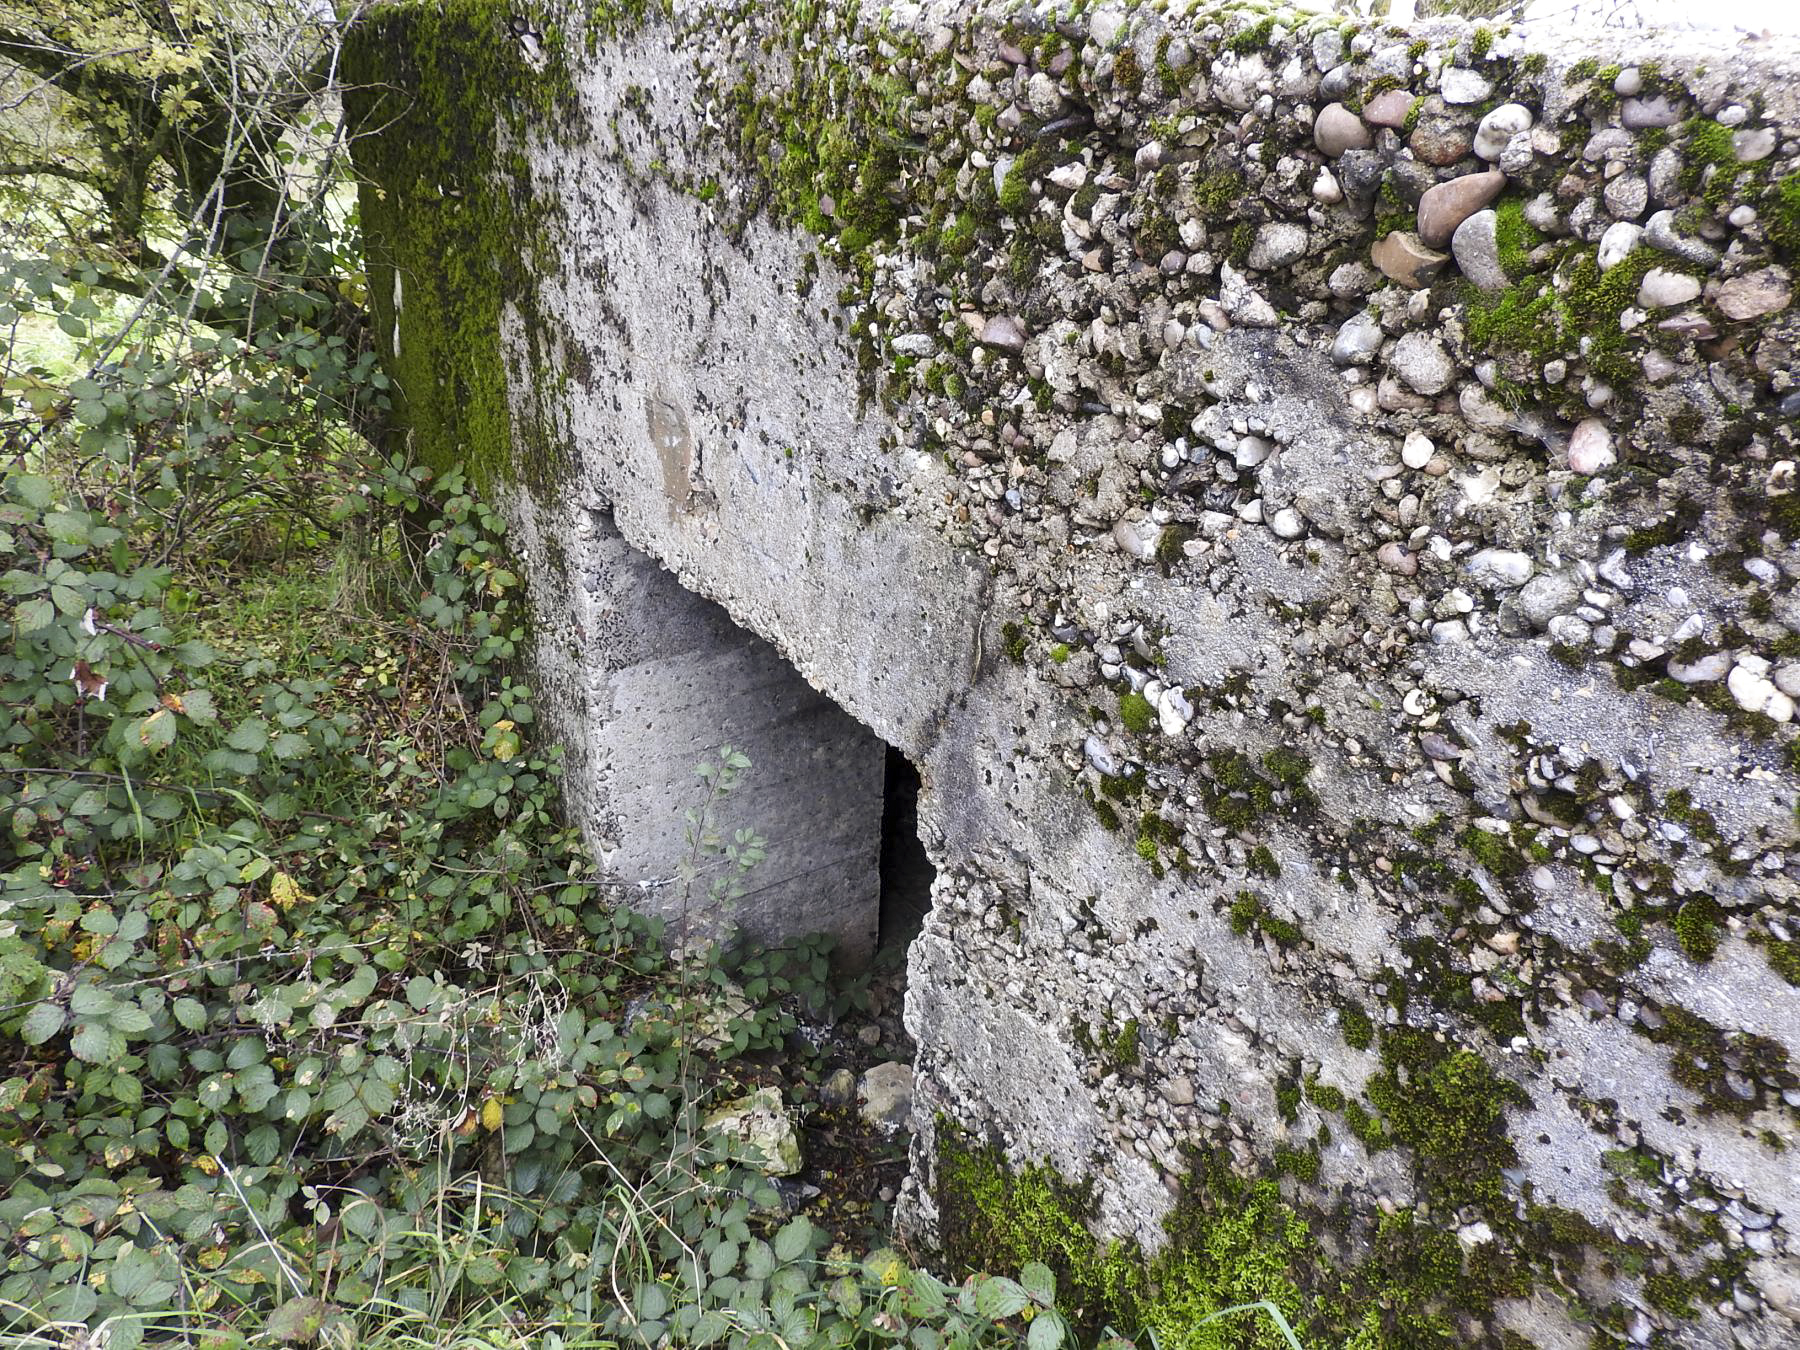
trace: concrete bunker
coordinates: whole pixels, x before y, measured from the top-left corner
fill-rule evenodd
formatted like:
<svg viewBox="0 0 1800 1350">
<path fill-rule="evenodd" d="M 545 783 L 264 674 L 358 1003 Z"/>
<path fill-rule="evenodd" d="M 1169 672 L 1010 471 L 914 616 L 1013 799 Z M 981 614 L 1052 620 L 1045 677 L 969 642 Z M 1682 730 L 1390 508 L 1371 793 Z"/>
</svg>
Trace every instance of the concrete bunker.
<svg viewBox="0 0 1800 1350">
<path fill-rule="evenodd" d="M 619 874 L 662 885 L 698 758 L 728 731 L 756 760 L 743 818 L 774 839 L 808 838 L 842 905 L 791 859 L 761 869 L 765 914 L 875 944 L 885 756 L 820 754 L 797 826 L 761 803 L 765 765 L 815 763 L 732 724 L 780 697 L 755 688 L 756 649 L 680 632 L 690 609 L 645 598 L 681 588 L 615 537 L 585 539 L 591 502 L 695 591 L 712 597 L 927 771 L 923 815 L 939 877 L 931 922 L 911 950 L 905 1021 L 918 1053 L 913 1172 L 900 1223 L 928 1242 L 936 1233 L 939 1126 L 998 1141 L 1012 1169 L 1050 1167 L 1094 1195 L 1096 1233 L 1158 1248 L 1198 1150 L 1270 1185 L 1366 1271 L 1403 1211 L 1433 1248 L 1527 1275 L 1531 1299 L 1429 1290 L 1472 1344 L 1569 1344 L 1622 1316 L 1645 1343 L 1788 1345 L 1796 1308 L 1794 826 L 1796 653 L 1792 225 L 1770 234 L 1799 168 L 1791 46 L 1435 23 L 1414 35 L 1325 16 L 1097 4 L 1057 18 L 974 3 L 895 7 L 891 33 L 859 7 L 692 9 L 569 49 L 568 113 L 551 136 L 523 126 L 516 189 L 552 206 L 527 293 L 500 335 L 518 424 L 571 451 L 555 490 L 506 489 L 507 511 L 527 540 L 547 697 L 577 765 L 568 802 Z M 665 774 L 634 748 L 626 694 L 701 668 L 721 694 Z M 863 194 L 834 148 L 879 144 L 897 104 L 908 152 Z M 1547 1267 L 1529 1211 L 1595 1243 L 1579 1286 Z M 803 130 L 835 150 L 784 175 L 796 211 L 770 211 L 766 164 Z M 815 828 L 861 817 L 854 844 L 833 861 Z M 867 204 L 898 239 L 814 207 Z M 438 184 L 422 180 L 405 221 L 436 219 Z M 403 265 L 424 234 L 393 222 L 387 234 Z M 849 83 L 913 95 L 840 106 Z M 1738 1275 L 1708 1265 L 1704 1243 L 1730 1240 Z M 1704 1197 L 1707 1230 L 1662 1223 Z M 1328 1314 L 1351 1340 L 1358 1304 Z M 816 912 L 777 907 L 779 884 Z"/>
<path fill-rule="evenodd" d="M 567 785 L 596 856 L 629 905 L 667 919 L 673 938 L 738 929 L 750 941 L 773 943 L 815 933 L 831 934 L 846 967 L 865 965 L 879 949 L 905 946 L 918 931 L 930 902 L 932 871 L 917 831 L 918 770 L 902 754 L 808 683 L 772 644 L 736 623 L 721 606 L 684 588 L 675 576 L 624 540 L 607 509 L 592 508 L 570 538 L 536 541 L 568 586 L 555 618 L 539 608 L 538 663 L 542 680 L 583 712 L 558 729 L 572 750 Z M 708 791 L 695 769 L 727 745 L 752 761 L 736 789 L 712 800 L 713 835 L 724 846 L 743 829 L 764 837 L 765 859 L 740 876 L 741 893 L 721 907 L 711 894 L 715 879 L 734 868 L 722 847 L 695 849 L 690 814 Z M 697 869 L 691 883 L 682 877 L 686 859 Z"/>
</svg>

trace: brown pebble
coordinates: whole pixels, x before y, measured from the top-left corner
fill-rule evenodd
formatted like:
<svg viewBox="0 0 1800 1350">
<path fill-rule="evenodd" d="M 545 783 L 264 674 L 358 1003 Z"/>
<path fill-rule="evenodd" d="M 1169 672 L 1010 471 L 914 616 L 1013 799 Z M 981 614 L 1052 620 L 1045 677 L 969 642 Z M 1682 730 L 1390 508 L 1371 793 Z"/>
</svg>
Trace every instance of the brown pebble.
<svg viewBox="0 0 1800 1350">
<path fill-rule="evenodd" d="M 1363 109 L 1363 120 L 1373 125 L 1397 129 L 1403 125 L 1412 105 L 1413 95 L 1402 89 L 1389 89 L 1366 102 Z"/>
<path fill-rule="evenodd" d="M 1424 289 L 1449 260 L 1449 255 L 1424 246 L 1418 237 L 1406 231 L 1394 231 L 1379 241 L 1371 249 L 1371 260 L 1389 278 L 1411 289 Z"/>
<path fill-rule="evenodd" d="M 1431 248 L 1441 248 L 1449 242 L 1457 226 L 1493 201 L 1504 188 L 1506 180 L 1503 173 L 1494 170 L 1481 173 L 1468 174 L 1436 185 L 1426 191 L 1420 199 L 1418 210 L 1418 235 L 1421 242 Z"/>
</svg>

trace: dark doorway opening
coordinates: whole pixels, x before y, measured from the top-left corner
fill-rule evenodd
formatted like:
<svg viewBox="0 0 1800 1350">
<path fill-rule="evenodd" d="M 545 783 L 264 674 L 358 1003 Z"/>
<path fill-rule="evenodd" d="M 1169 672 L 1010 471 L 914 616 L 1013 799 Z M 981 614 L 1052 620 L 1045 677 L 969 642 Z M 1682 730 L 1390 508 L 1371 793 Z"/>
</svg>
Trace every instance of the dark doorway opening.
<svg viewBox="0 0 1800 1350">
<path fill-rule="evenodd" d="M 902 956 L 920 931 L 931 904 L 931 888 L 935 873 L 919 835 L 917 806 L 921 783 L 919 772 L 902 753 L 889 745 L 886 752 L 885 781 L 880 864 L 880 906 L 877 945 L 882 956 Z"/>
</svg>

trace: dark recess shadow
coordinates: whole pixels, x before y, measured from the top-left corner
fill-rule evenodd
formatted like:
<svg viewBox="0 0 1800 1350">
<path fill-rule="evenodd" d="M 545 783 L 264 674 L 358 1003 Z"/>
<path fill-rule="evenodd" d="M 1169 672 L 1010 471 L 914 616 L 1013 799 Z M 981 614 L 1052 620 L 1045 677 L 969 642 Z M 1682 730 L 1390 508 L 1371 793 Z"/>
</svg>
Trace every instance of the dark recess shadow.
<svg viewBox="0 0 1800 1350">
<path fill-rule="evenodd" d="M 921 779 L 915 766 L 899 751 L 889 745 L 887 749 L 880 863 L 880 906 L 877 948 L 882 958 L 901 958 L 921 929 L 931 904 L 931 887 L 935 874 L 918 833 L 917 805 Z"/>
</svg>

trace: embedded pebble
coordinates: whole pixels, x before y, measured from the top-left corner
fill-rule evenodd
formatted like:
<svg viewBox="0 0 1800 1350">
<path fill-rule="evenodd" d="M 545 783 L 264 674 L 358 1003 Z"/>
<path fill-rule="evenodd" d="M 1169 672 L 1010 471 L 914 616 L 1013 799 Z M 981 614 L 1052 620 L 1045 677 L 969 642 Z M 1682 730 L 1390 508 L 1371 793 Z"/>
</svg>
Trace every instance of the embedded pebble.
<svg viewBox="0 0 1800 1350">
<path fill-rule="evenodd" d="M 1518 592 L 1517 601 L 1521 611 L 1535 629 L 1544 630 L 1559 615 L 1573 608 L 1581 599 L 1581 588 L 1574 578 L 1560 571 L 1533 576 Z"/>
<path fill-rule="evenodd" d="M 1690 275 L 1655 266 L 1647 271 L 1641 281 L 1637 296 L 1637 304 L 1645 309 L 1666 308 L 1684 304 L 1699 297 L 1702 287 L 1700 280 Z"/>
<path fill-rule="evenodd" d="M 1466 118 L 1449 107 L 1441 98 L 1434 96 L 1426 100 L 1413 123 L 1406 145 L 1416 160 L 1425 165 L 1442 168 L 1453 165 L 1469 154 L 1472 146 L 1472 131 Z"/>
<path fill-rule="evenodd" d="M 1730 652 L 1713 652 L 1702 655 L 1691 661 L 1681 661 L 1673 657 L 1668 660 L 1666 669 L 1670 678 L 1681 684 L 1711 683 L 1723 679 L 1732 668 L 1732 658 Z"/>
<path fill-rule="evenodd" d="M 1114 540 L 1123 551 L 1135 558 L 1146 561 L 1154 558 L 1161 533 L 1161 528 L 1148 519 L 1135 521 L 1121 520 L 1115 524 L 1112 532 Z"/>
<path fill-rule="evenodd" d="M 1425 246 L 1417 236 L 1405 231 L 1394 231 L 1378 241 L 1371 250 L 1371 259 L 1384 275 L 1408 288 L 1421 289 L 1428 286 L 1449 260 L 1449 255 Z"/>
<path fill-rule="evenodd" d="M 1717 265 L 1719 258 L 1718 251 L 1703 241 L 1683 235 L 1676 229 L 1675 212 L 1665 209 L 1653 213 L 1646 223 L 1643 238 L 1652 247 L 1672 254 L 1696 266 L 1709 270 Z"/>
<path fill-rule="evenodd" d="M 1753 163 L 1766 159 L 1775 152 L 1778 142 L 1777 134 L 1774 128 L 1767 126 L 1750 130 L 1734 131 L 1732 138 L 1733 158 L 1742 163 Z"/>
<path fill-rule="evenodd" d="M 1733 278 L 1722 285 L 1715 301 L 1716 306 L 1726 317 L 1735 321 L 1744 321 L 1779 312 L 1787 308 L 1792 298 L 1791 280 L 1787 272 L 1780 267 L 1767 267 L 1746 275 Z"/>
<path fill-rule="evenodd" d="M 1387 89 L 1365 104 L 1363 111 L 1364 120 L 1373 125 L 1388 128 L 1401 128 L 1413 104 L 1413 95 L 1402 89 Z"/>
<path fill-rule="evenodd" d="M 1515 136 L 1530 130 L 1534 123 L 1534 117 L 1530 109 L 1519 103 L 1505 103 L 1489 111 L 1478 124 L 1472 147 L 1477 156 L 1490 162 L 1497 161 Z"/>
<path fill-rule="evenodd" d="M 988 320 L 981 330 L 980 341 L 985 345 L 1013 352 L 1023 351 L 1026 341 L 1026 333 L 1021 323 L 1011 316 L 999 315 Z"/>
<path fill-rule="evenodd" d="M 1764 711 L 1772 696 L 1779 694 L 1773 683 L 1764 676 L 1745 664 L 1737 664 L 1731 669 L 1727 677 L 1727 688 L 1740 707 L 1749 712 L 1756 713 Z"/>
<path fill-rule="evenodd" d="M 1496 291 L 1504 289 L 1509 281 L 1500 263 L 1497 233 L 1497 213 L 1490 208 L 1471 215 L 1456 228 L 1451 241 L 1452 252 L 1462 273 L 1482 291 Z"/>
<path fill-rule="evenodd" d="M 1633 131 L 1672 126 L 1682 119 L 1682 108 L 1676 100 L 1666 95 L 1659 94 L 1646 97 L 1632 97 L 1624 99 L 1620 111 L 1620 119 L 1625 129 Z"/>
<path fill-rule="evenodd" d="M 1195 711 L 1180 688 L 1169 687 L 1162 692 L 1155 702 L 1160 728 L 1165 735 L 1173 737 L 1179 735 L 1193 719 Z"/>
<path fill-rule="evenodd" d="M 1334 102 L 1321 109 L 1314 122 L 1314 139 L 1319 151 L 1334 160 L 1351 150 L 1368 148 L 1373 142 L 1372 135 L 1363 120 L 1341 103 Z"/>
<path fill-rule="evenodd" d="M 1465 67 L 1449 67 L 1440 78 L 1439 93 L 1445 102 L 1458 105 L 1478 103 L 1486 99 L 1492 94 L 1493 87 L 1491 82 L 1476 72 Z"/>
<path fill-rule="evenodd" d="M 1287 222 L 1269 222 L 1258 230 L 1247 258 L 1248 265 L 1255 270 L 1268 270 L 1288 266 L 1307 254 L 1309 235 L 1306 227 Z"/>
<path fill-rule="evenodd" d="M 1457 226 L 1477 211 L 1489 205 L 1505 186 L 1505 176 L 1497 170 L 1464 175 L 1427 189 L 1420 199 L 1417 216 L 1419 241 L 1429 248 L 1440 248 L 1449 242 Z"/>
<path fill-rule="evenodd" d="M 1532 559 L 1524 553 L 1514 550 L 1487 548 L 1476 552 L 1468 561 L 1466 569 L 1474 580 L 1483 586 L 1491 589 L 1514 588 L 1522 586 L 1531 578 L 1535 569 Z"/>
<path fill-rule="evenodd" d="M 1618 221 L 1607 227 L 1602 235 L 1597 252 L 1597 264 L 1603 272 L 1622 263 L 1636 245 L 1643 232 L 1643 228 L 1629 221 Z"/>
<path fill-rule="evenodd" d="M 1607 209 L 1617 220 L 1636 220 L 1648 208 L 1650 195 L 1648 181 L 1640 176 L 1627 174 L 1614 178 L 1606 184 L 1602 195 Z"/>
<path fill-rule="evenodd" d="M 1396 345 L 1391 360 L 1393 367 L 1402 380 L 1418 394 L 1434 395 L 1449 387 L 1456 375 L 1456 365 L 1444 345 L 1434 337 L 1424 332 L 1412 331 L 1402 336 Z"/>
<path fill-rule="evenodd" d="M 1598 418 L 1587 418 L 1577 424 L 1570 438 L 1567 460 L 1569 468 L 1574 472 L 1585 475 L 1596 475 L 1613 466 L 1616 461 L 1612 435 L 1606 423 Z"/>
<path fill-rule="evenodd" d="M 1403 576 L 1414 576 L 1418 570 L 1418 557 L 1396 542 L 1390 541 L 1383 544 L 1378 551 L 1378 561 L 1385 570 Z"/>
</svg>

